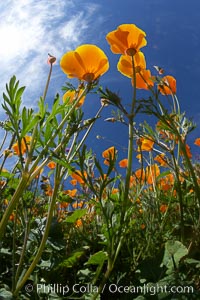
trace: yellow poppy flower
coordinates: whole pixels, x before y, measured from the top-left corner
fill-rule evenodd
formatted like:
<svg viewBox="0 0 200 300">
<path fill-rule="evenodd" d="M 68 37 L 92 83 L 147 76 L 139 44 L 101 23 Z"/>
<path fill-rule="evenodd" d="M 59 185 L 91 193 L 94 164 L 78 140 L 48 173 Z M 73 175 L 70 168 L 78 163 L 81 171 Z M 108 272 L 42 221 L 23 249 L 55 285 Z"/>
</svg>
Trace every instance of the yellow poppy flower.
<svg viewBox="0 0 200 300">
<path fill-rule="evenodd" d="M 169 95 L 173 93 L 174 95 L 176 92 L 176 79 L 172 76 L 168 76 L 170 75 L 163 77 L 161 82 L 158 86 L 158 90 L 162 93 L 161 94 L 165 95 Z"/>
<path fill-rule="evenodd" d="M 124 75 L 130 78 L 134 77 L 133 76 L 133 68 L 132 59 L 130 56 L 122 55 L 120 58 L 118 63 L 117 66 L 118 71 L 122 73 Z M 142 52 L 139 52 L 134 55 L 134 65 L 136 72 L 136 73 L 141 71 L 142 70 L 146 68 L 146 63 L 144 55 Z"/>
<path fill-rule="evenodd" d="M 66 75 L 70 78 L 76 78 L 86 81 L 90 83 L 98 78 L 102 75 L 108 70 L 109 66 L 108 58 L 105 54 L 100 48 L 95 45 L 90 44 L 86 44 L 78 47 L 74 51 L 70 51 L 64 54 L 61 59 L 60 64 L 61 68 Z"/>
<path fill-rule="evenodd" d="M 74 90 L 68 90 L 63 96 L 63 102 L 66 102 L 68 100 L 69 102 L 67 103 L 71 104 L 77 99 L 79 98 L 83 91 L 83 89 L 81 89 L 77 92 Z M 76 106 L 77 108 L 82 106 L 84 102 L 85 98 L 85 96 L 82 96 L 80 100 Z"/>
<path fill-rule="evenodd" d="M 106 39 L 110 45 L 111 49 L 112 52 L 116 54 L 123 54 L 132 56 L 133 55 L 140 50 L 140 48 L 144 47 L 147 43 L 146 38 L 145 40 L 146 33 L 135 25 L 133 24 L 122 24 L 115 30 L 107 34 Z"/>
</svg>

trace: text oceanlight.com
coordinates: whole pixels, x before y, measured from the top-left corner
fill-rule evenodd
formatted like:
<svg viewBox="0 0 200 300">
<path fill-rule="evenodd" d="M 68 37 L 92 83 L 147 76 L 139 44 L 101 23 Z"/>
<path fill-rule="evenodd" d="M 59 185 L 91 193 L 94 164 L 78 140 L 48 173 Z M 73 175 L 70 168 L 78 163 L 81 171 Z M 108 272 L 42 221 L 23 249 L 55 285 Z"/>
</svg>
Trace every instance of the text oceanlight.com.
<svg viewBox="0 0 200 300">
<path fill-rule="evenodd" d="M 179 294 L 190 294 L 194 293 L 194 288 L 191 286 L 176 286 L 160 285 L 156 284 L 154 285 L 144 284 L 140 286 L 123 286 L 119 285 L 112 283 L 114 284 L 105 284 L 103 287 L 102 294 L 105 290 L 108 292 L 113 294 L 117 293 L 124 294 L 132 293 L 133 294 L 143 294 L 143 295 L 147 294 L 154 295 L 162 293 Z M 37 293 L 54 293 L 63 295 L 63 296 L 69 293 L 81 294 L 89 293 L 91 294 L 98 293 L 98 287 L 94 285 L 89 284 L 85 285 L 81 284 L 75 284 L 71 286 L 58 284 L 53 284 L 45 285 L 44 283 L 36 284 Z M 28 293 L 32 292 L 35 288 L 32 284 L 26 284 L 25 289 Z"/>
</svg>

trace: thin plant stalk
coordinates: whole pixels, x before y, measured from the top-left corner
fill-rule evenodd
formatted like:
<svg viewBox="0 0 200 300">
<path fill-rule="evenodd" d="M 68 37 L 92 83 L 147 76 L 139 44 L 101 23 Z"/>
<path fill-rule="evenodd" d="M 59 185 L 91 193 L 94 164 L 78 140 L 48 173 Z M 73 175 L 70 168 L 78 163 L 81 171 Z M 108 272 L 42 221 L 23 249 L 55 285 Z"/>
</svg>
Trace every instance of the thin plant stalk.
<svg viewBox="0 0 200 300">
<path fill-rule="evenodd" d="M 16 288 L 16 289 L 13 294 L 15 295 L 13 296 L 17 296 L 18 293 L 24 285 L 35 268 L 40 259 L 44 249 L 46 245 L 46 242 L 48 237 L 49 231 L 52 221 L 53 214 L 54 210 L 54 206 L 57 198 L 57 193 L 59 189 L 61 177 L 60 179 L 60 173 L 61 167 L 58 165 L 57 164 L 56 171 L 54 185 L 53 193 L 49 207 L 49 211 L 48 211 L 46 227 L 45 228 L 41 243 L 35 256 L 31 264 L 23 277 L 23 279 L 18 282 Z"/>
</svg>

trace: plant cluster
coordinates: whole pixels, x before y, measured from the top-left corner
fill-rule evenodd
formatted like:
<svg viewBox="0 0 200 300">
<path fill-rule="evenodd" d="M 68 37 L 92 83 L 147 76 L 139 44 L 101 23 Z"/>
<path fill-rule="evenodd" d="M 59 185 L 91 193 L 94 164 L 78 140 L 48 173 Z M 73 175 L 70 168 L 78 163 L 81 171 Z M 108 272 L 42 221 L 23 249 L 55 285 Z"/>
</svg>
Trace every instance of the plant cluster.
<svg viewBox="0 0 200 300">
<path fill-rule="evenodd" d="M 176 79 L 170 75 L 164 75 L 164 69 L 155 66 L 155 76 L 147 69 L 144 53 L 140 50 L 147 45 L 145 32 L 133 24 L 123 24 L 106 36 L 112 52 L 120 55 L 117 67 L 118 71 L 131 79 L 133 94 L 127 106 L 115 92 L 99 85 L 100 78 L 109 68 L 109 60 L 103 51 L 95 45 L 86 44 L 64 54 L 60 62 L 61 70 L 70 78 L 79 79 L 76 87 L 69 83 L 63 88 L 64 94 L 62 98 L 57 94 L 52 105 L 48 107 L 46 97 L 55 58 L 49 54 L 49 74 L 43 96 L 39 99 L 37 111 L 22 106 L 22 97 L 25 87 L 20 87 L 15 75 L 11 78 L 3 95 L 2 105 L 6 118 L 1 124 L 2 143 L 0 149 L 0 219 L 0 299 L 153 299 L 197 299 L 200 291 L 200 165 L 193 157 L 188 141 L 188 136 L 195 126 L 181 111 L 176 93 Z M 113 115 L 106 120 L 112 123 L 121 122 L 121 126 L 126 126 L 128 135 L 127 156 L 119 160 L 117 147 L 112 146 L 102 152 L 102 158 L 95 157 L 92 149 L 87 148 L 87 138 L 96 121 L 107 106 L 112 106 L 114 110 Z M 99 96 L 99 109 L 94 117 L 85 120 L 82 107 L 87 96 L 92 92 Z M 141 114 L 151 116 L 156 124 L 150 125 L 146 121 L 137 125 L 136 117 Z M 139 98 L 137 93 L 138 89 L 146 90 L 147 98 Z M 194 141 L 195 147 L 200 146 L 200 137 Z M 178 287 L 173 292 L 169 287 Z M 141 289 L 144 284 L 147 291 Z"/>
</svg>

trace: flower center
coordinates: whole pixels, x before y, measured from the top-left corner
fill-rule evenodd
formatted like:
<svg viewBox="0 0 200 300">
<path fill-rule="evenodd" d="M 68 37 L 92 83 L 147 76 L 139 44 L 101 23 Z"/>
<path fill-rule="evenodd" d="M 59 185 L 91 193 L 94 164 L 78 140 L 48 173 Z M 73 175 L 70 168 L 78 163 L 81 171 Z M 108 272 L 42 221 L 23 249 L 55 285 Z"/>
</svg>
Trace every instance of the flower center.
<svg viewBox="0 0 200 300">
<path fill-rule="evenodd" d="M 83 80 L 87 81 L 88 82 L 92 82 L 94 79 L 94 74 L 92 73 L 87 73 L 83 75 Z"/>
<path fill-rule="evenodd" d="M 133 48 L 129 48 L 126 50 L 126 54 L 130 56 L 134 56 L 135 55 L 137 51 Z"/>
</svg>

